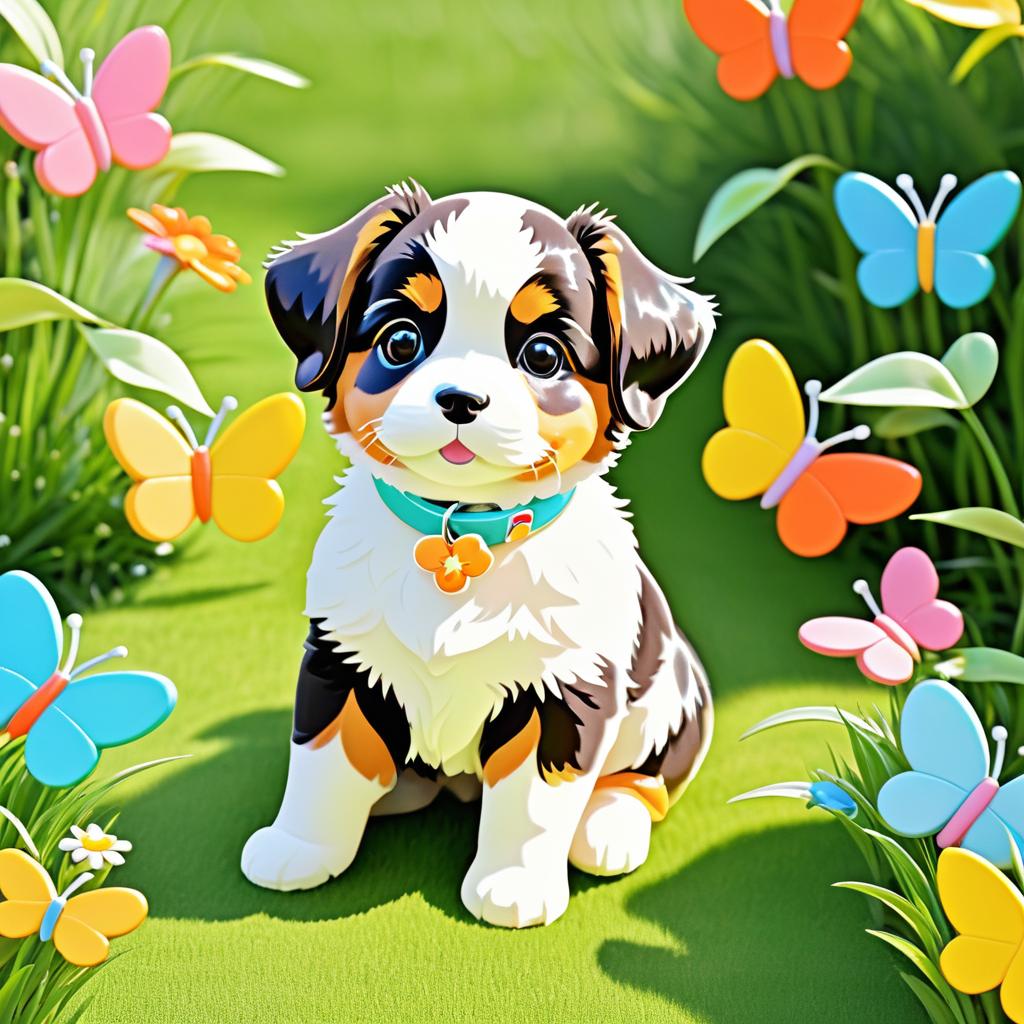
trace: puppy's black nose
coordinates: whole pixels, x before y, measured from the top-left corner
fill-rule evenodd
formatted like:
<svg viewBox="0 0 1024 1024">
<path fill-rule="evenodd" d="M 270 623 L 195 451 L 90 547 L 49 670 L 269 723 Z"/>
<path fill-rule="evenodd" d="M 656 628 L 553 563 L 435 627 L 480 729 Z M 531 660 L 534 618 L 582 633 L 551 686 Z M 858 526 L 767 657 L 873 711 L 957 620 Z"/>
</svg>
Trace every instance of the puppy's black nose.
<svg viewBox="0 0 1024 1024">
<path fill-rule="evenodd" d="M 471 423 L 490 403 L 489 397 L 483 397 L 452 387 L 441 389 L 435 396 L 435 400 L 445 417 L 451 422 L 458 425 Z"/>
</svg>

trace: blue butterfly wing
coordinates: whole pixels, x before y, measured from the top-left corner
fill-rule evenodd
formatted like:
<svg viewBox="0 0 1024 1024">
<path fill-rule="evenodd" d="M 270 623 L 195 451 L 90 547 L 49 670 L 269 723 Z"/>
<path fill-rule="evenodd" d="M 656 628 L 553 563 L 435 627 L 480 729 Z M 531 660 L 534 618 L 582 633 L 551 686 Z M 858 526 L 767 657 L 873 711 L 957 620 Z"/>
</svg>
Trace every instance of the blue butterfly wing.
<svg viewBox="0 0 1024 1024">
<path fill-rule="evenodd" d="M 937 833 L 950 819 L 968 794 L 958 786 L 932 775 L 912 771 L 900 774 L 887 781 L 879 792 L 877 804 L 879 813 L 896 833 L 909 837 L 920 837 Z"/>
<path fill-rule="evenodd" d="M 986 255 L 1004 238 L 1017 214 L 1021 200 L 1021 180 L 1010 170 L 985 175 L 956 196 L 939 218 L 936 227 L 936 252 L 960 252 Z"/>
<path fill-rule="evenodd" d="M 58 708 L 51 704 L 43 713 L 29 731 L 25 747 L 26 766 L 31 775 L 47 786 L 63 788 L 76 784 L 89 775 L 97 765 L 99 758 L 99 751 L 87 734 Z"/>
<path fill-rule="evenodd" d="M 860 262 L 857 272 L 857 280 L 863 294 L 875 306 L 886 309 L 902 305 L 914 296 L 920 288 L 916 255 L 896 250 L 884 250 L 867 255 Z"/>
<path fill-rule="evenodd" d="M 907 202 L 885 182 L 860 172 L 842 175 L 835 185 L 834 198 L 837 213 L 852 242 L 865 257 L 858 269 L 858 282 L 865 297 L 875 305 L 887 308 L 902 304 L 915 294 L 918 288 L 917 257 L 917 221 Z"/>
<path fill-rule="evenodd" d="M 62 629 L 59 613 L 50 594 L 40 581 L 28 573 L 16 570 L 0 574 L 0 666 L 9 669 L 37 686 L 42 685 L 58 668 L 62 646 Z"/>
<path fill-rule="evenodd" d="M 155 673 L 124 671 L 88 676 L 69 685 L 54 702 L 53 706 L 69 718 L 100 748 L 115 746 L 133 741 L 154 729 L 167 718 L 175 706 L 177 694 L 171 681 Z"/>
<path fill-rule="evenodd" d="M 1007 824 L 990 809 L 986 809 L 967 832 L 960 846 L 983 857 L 999 868 L 1008 869 L 1012 864 L 1011 841 Z"/>
<path fill-rule="evenodd" d="M 961 692 L 947 683 L 936 680 L 928 680 L 917 685 L 906 700 L 900 720 L 901 749 L 914 770 L 953 784 L 963 790 L 962 800 L 989 774 L 989 752 L 986 734 L 976 712 Z"/>
<path fill-rule="evenodd" d="M 35 691 L 37 687 L 20 675 L 0 666 L 0 727 L 6 725 L 14 714 Z"/>
<path fill-rule="evenodd" d="M 965 309 L 973 306 L 985 299 L 993 288 L 996 278 L 995 268 L 986 256 L 971 252 L 946 250 L 936 252 L 935 290 L 942 302 L 953 309 Z"/>
</svg>

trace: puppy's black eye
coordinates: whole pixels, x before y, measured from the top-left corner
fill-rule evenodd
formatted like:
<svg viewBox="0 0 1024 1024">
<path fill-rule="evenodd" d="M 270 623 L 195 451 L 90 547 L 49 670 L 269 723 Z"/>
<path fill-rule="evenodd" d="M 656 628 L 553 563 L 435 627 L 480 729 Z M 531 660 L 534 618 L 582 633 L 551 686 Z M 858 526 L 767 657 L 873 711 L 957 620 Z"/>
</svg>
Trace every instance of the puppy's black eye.
<svg viewBox="0 0 1024 1024">
<path fill-rule="evenodd" d="M 565 359 L 561 348 L 550 336 L 538 335 L 529 339 L 523 347 L 519 354 L 518 363 L 521 368 L 531 375 L 540 378 L 549 378 L 554 376 L 564 368 Z"/>
<path fill-rule="evenodd" d="M 422 337 L 417 326 L 408 320 L 391 322 L 378 334 L 377 352 L 380 359 L 386 366 L 397 367 L 408 365 L 418 358 L 423 349 Z"/>
</svg>

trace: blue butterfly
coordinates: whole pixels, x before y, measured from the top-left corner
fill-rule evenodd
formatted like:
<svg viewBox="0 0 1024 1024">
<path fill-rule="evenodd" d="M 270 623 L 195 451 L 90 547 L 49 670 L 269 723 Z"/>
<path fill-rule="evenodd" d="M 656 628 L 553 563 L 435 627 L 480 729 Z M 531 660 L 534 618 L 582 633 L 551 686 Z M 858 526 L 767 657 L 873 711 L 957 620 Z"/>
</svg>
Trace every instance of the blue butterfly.
<svg viewBox="0 0 1024 1024">
<path fill-rule="evenodd" d="M 1015 173 L 1004 171 L 987 174 L 960 193 L 940 217 L 942 205 L 958 183 L 955 176 L 946 174 L 931 208 L 927 213 L 909 175 L 899 175 L 896 183 L 907 196 L 909 203 L 882 180 L 860 172 L 843 174 L 836 184 L 834 196 L 838 216 L 854 244 L 864 255 L 856 274 L 863 295 L 874 305 L 888 309 L 904 304 L 920 290 L 936 293 L 945 305 L 959 309 L 968 308 L 987 298 L 995 282 L 995 269 L 986 255 L 1004 238 L 1016 216 L 1021 200 L 1021 181 Z"/>
<path fill-rule="evenodd" d="M 157 674 L 129 671 L 104 673 L 80 680 L 82 673 L 111 658 L 127 655 L 123 646 L 74 668 L 81 630 L 81 616 L 68 616 L 71 636 L 68 655 L 61 666 L 63 634 L 59 615 L 51 595 L 39 580 L 25 572 L 11 571 L 0 575 L 0 721 L 3 725 L 0 745 L 27 733 L 24 752 L 27 770 L 45 786 L 68 787 L 87 777 L 97 765 L 101 749 L 126 743 L 145 735 L 165 720 L 176 705 L 177 693 L 171 681 Z"/>
<path fill-rule="evenodd" d="M 913 689 L 904 706 L 900 723 L 901 748 L 913 769 L 886 781 L 878 796 L 878 812 L 896 833 L 910 837 L 936 835 L 939 847 L 960 846 L 978 854 L 1000 868 L 1009 868 L 1012 862 L 1012 843 L 1024 844 L 1024 776 L 1000 786 L 997 780 L 1004 760 L 1007 731 L 999 725 L 991 732 L 997 744 L 996 764 L 991 769 L 988 742 L 980 720 L 965 696 L 950 684 L 929 679 Z"/>
</svg>

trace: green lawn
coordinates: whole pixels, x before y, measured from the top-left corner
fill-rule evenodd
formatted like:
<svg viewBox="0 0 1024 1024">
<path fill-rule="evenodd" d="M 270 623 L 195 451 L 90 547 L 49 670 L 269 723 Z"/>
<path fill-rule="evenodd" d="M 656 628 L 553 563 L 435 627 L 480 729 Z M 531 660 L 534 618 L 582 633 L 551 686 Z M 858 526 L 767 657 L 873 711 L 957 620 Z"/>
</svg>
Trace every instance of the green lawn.
<svg viewBox="0 0 1024 1024">
<path fill-rule="evenodd" d="M 117 879 L 145 890 L 153 916 L 93 983 L 86 1024 L 365 1021 L 566 1021 L 852 1022 L 920 1020 L 885 948 L 862 933 L 871 923 L 865 901 L 828 883 L 864 875 L 858 856 L 837 829 L 788 801 L 727 806 L 730 795 L 827 764 L 826 743 L 840 734 L 804 726 L 737 743 L 743 729 L 775 710 L 803 703 L 869 702 L 881 696 L 847 669 L 803 652 L 794 635 L 803 617 L 849 603 L 850 564 L 799 562 L 782 551 L 767 514 L 718 502 L 699 478 L 699 450 L 720 419 L 719 390 L 726 357 L 739 338 L 729 332 L 727 294 L 721 335 L 710 357 L 652 435 L 638 438 L 617 479 L 633 503 L 643 550 L 706 662 L 717 695 L 718 729 L 707 765 L 685 799 L 656 833 L 650 863 L 629 879 L 605 882 L 574 874 L 571 909 L 551 928 L 511 934 L 479 924 L 460 907 L 459 882 L 473 854 L 477 810 L 444 800 L 417 816 L 373 822 L 356 864 L 346 876 L 311 894 L 273 894 L 249 886 L 237 868 L 242 844 L 276 809 L 285 770 L 293 685 L 302 639 L 304 574 L 337 463 L 310 401 L 311 426 L 299 456 L 282 478 L 289 506 L 279 532 L 258 547 L 235 544 L 208 527 L 181 559 L 139 588 L 134 605 L 87 618 L 86 652 L 127 641 L 135 664 L 167 673 L 178 685 L 181 700 L 169 723 L 146 741 L 104 758 L 106 769 L 173 752 L 192 755 L 131 785 L 117 831 L 137 844 Z M 414 175 L 434 194 L 479 187 L 522 192 L 565 212 L 596 199 L 623 213 L 622 223 L 656 259 L 687 273 L 689 243 L 675 227 L 694 218 L 688 197 L 641 197 L 627 183 L 653 154 L 645 151 L 618 101 L 598 85 L 566 27 L 601 10 L 589 1 L 491 3 L 405 0 L 294 3 L 233 0 L 212 32 L 219 48 L 253 51 L 296 66 L 316 81 L 307 94 L 258 83 L 235 95 L 229 110 L 195 110 L 184 127 L 229 131 L 288 166 L 285 181 L 215 177 L 189 184 L 180 199 L 239 240 L 251 271 L 277 239 L 335 225 L 400 177 Z M 179 283 L 166 335 L 191 362 L 212 402 L 229 391 L 245 402 L 291 386 L 292 362 L 265 315 L 259 284 L 229 298 L 191 282 Z"/>
</svg>

